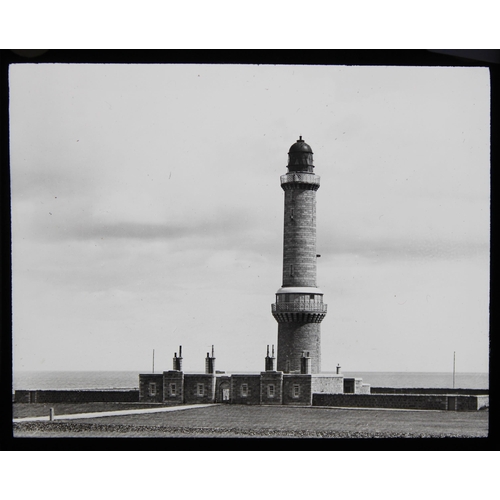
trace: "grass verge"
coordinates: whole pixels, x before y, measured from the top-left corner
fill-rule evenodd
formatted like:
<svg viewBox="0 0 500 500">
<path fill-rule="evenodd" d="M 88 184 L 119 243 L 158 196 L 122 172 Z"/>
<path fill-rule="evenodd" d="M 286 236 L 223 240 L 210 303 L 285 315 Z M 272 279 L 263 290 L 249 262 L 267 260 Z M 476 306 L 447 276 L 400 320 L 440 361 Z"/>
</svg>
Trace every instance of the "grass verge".
<svg viewBox="0 0 500 500">
<path fill-rule="evenodd" d="M 215 406 L 163 413 L 117 416 L 49 422 L 26 422 L 14 424 L 14 437 L 58 436 L 85 437 L 236 437 L 359 438 L 390 437 L 487 437 L 489 412 L 406 411 L 370 410 L 306 407 L 219 405 Z M 85 411 L 96 411 L 87 407 Z"/>
</svg>

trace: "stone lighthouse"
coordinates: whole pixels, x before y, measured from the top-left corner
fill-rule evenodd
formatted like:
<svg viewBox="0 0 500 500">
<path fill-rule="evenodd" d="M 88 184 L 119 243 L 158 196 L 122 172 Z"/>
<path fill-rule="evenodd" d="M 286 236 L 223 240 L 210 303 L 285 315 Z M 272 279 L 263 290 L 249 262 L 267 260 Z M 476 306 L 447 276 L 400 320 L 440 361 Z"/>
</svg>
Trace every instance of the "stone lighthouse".
<svg viewBox="0 0 500 500">
<path fill-rule="evenodd" d="M 276 293 L 276 301 L 272 306 L 272 313 L 278 324 L 277 370 L 287 373 L 310 373 L 315 374 L 320 372 L 320 324 L 327 312 L 327 306 L 323 302 L 323 292 L 317 287 L 316 278 L 317 261 L 316 246 L 316 193 L 320 185 L 320 177 L 314 173 L 313 154 L 311 147 L 300 138 L 289 148 L 287 173 L 281 176 L 281 186 L 284 191 L 284 229 L 282 286 Z"/>
</svg>

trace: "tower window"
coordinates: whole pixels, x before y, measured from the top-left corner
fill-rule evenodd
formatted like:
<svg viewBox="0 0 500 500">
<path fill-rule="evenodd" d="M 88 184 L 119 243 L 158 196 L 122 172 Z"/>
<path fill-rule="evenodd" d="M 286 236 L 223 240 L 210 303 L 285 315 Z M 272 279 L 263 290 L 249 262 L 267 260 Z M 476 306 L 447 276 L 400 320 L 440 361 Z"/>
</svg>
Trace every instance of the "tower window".
<svg viewBox="0 0 500 500">
<path fill-rule="evenodd" d="M 298 398 L 300 394 L 300 385 L 298 384 L 294 384 L 293 387 L 293 393 L 292 393 L 294 398 Z"/>
<path fill-rule="evenodd" d="M 175 383 L 171 383 L 170 386 L 170 396 L 176 396 L 177 394 L 176 388 L 176 384 Z"/>
<path fill-rule="evenodd" d="M 248 397 L 248 384 L 242 384 L 241 387 L 241 396 L 244 397 Z"/>
<path fill-rule="evenodd" d="M 156 383 L 150 383 L 149 386 L 149 396 L 155 396 L 156 394 Z"/>
<path fill-rule="evenodd" d="M 268 387 L 268 397 L 270 398 L 274 398 L 275 394 L 275 385 L 273 384 L 269 384 Z"/>
<path fill-rule="evenodd" d="M 197 395 L 200 396 L 204 396 L 204 385 L 203 383 L 199 383 L 198 385 L 197 383 Z"/>
<path fill-rule="evenodd" d="M 294 275 L 293 270 L 293 265 L 290 265 L 290 276 L 293 276 Z"/>
</svg>

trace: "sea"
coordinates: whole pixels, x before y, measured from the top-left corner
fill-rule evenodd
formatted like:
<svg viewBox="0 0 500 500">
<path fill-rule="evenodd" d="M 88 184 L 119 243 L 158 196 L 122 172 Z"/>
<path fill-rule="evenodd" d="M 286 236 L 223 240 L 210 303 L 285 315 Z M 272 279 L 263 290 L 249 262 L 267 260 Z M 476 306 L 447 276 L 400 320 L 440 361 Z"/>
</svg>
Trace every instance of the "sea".
<svg viewBox="0 0 500 500">
<path fill-rule="evenodd" d="M 91 389 L 138 389 L 139 372 L 133 371 L 19 371 L 13 373 L 13 390 L 35 390 Z M 449 372 L 341 372 L 346 377 L 358 377 L 363 379 L 363 383 L 369 384 L 373 387 L 436 388 L 448 388 L 489 389 L 489 378 L 488 373 L 467 373 L 459 372 L 455 373 L 455 382 L 453 386 L 453 373 Z"/>
</svg>

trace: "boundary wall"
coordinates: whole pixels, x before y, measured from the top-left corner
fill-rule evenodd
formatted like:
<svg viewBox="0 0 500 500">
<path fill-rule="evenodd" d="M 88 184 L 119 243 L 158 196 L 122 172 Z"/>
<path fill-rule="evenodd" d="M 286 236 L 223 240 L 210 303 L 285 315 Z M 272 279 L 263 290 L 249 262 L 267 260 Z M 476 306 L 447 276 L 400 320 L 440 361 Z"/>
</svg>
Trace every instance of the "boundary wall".
<svg viewBox="0 0 500 500">
<path fill-rule="evenodd" d="M 312 406 L 345 407 L 371 408 L 414 409 L 429 410 L 476 411 L 489 406 L 489 396 L 481 395 L 458 395 L 414 394 L 313 394 Z"/>
<path fill-rule="evenodd" d="M 489 389 L 471 389 L 461 388 L 457 389 L 445 388 L 401 388 L 379 387 L 371 387 L 371 394 L 435 394 L 458 395 L 489 395 Z"/>
<path fill-rule="evenodd" d="M 132 390 L 15 390 L 14 403 L 74 403 L 97 402 L 139 402 L 139 390 Z"/>
<path fill-rule="evenodd" d="M 371 388 L 376 391 L 383 390 L 387 392 L 367 394 L 319 393 L 315 392 L 314 375 L 284 375 L 280 372 L 264 372 L 260 375 L 221 376 L 219 386 L 223 383 L 230 389 L 231 398 L 226 402 L 236 404 L 284 404 L 341 407 L 411 409 L 457 411 L 476 411 L 489 407 L 489 394 L 477 394 L 485 390 L 461 389 L 462 394 L 450 389 L 411 389 L 414 393 L 399 393 L 410 389 L 398 388 Z M 187 397 L 183 397 L 184 386 L 182 372 L 165 372 L 166 380 L 175 381 L 177 389 L 174 395 L 168 395 L 169 384 L 163 392 L 162 374 L 144 376 L 141 381 L 141 392 L 135 389 L 126 390 L 15 390 L 14 403 L 75 403 L 98 402 L 154 402 L 166 404 L 201 403 L 223 402 L 215 388 L 216 384 L 214 375 L 196 375 L 187 377 Z M 340 387 L 341 378 L 335 380 L 322 380 L 318 386 L 325 385 L 322 389 L 333 389 L 336 383 Z M 154 396 L 148 393 L 150 383 L 155 383 L 156 389 Z M 195 392 L 202 383 L 204 384 L 203 394 Z M 273 390 L 271 394 L 267 387 L 269 383 L 273 383 Z M 244 394 L 242 390 L 242 384 L 248 384 Z"/>
</svg>

